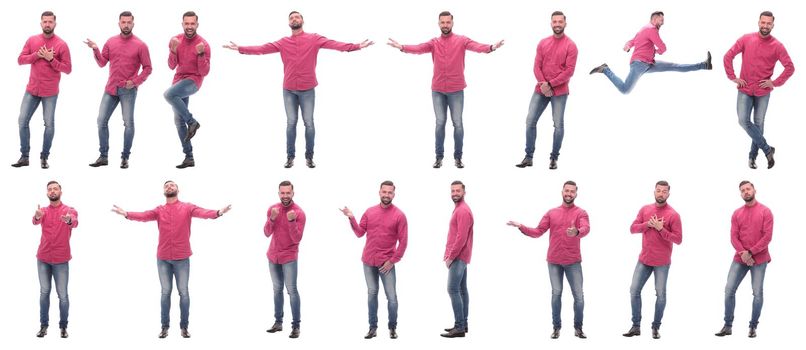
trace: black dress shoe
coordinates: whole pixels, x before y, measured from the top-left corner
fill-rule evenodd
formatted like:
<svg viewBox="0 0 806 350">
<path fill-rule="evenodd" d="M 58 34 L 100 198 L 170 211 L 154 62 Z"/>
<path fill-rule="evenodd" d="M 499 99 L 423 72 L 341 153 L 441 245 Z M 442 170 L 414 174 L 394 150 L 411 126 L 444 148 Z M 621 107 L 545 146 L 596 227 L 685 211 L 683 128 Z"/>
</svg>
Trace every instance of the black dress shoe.
<svg viewBox="0 0 806 350">
<path fill-rule="evenodd" d="M 300 331 L 299 327 L 293 327 L 291 333 L 290 332 L 289 338 L 293 338 L 295 339 L 299 337 L 300 335 Z"/>
<path fill-rule="evenodd" d="M 553 170 L 556 169 L 557 169 L 557 163 L 556 159 L 550 159 L 549 169 Z"/>
<path fill-rule="evenodd" d="M 390 329 L 389 332 L 390 339 L 396 339 L 398 338 L 398 334 L 396 333 L 396 329 Z"/>
<path fill-rule="evenodd" d="M 376 337 L 377 333 L 377 329 L 375 328 L 370 328 L 368 332 L 364 337 L 364 339 L 370 339 Z"/>
<path fill-rule="evenodd" d="M 717 333 L 715 333 L 715 336 L 724 337 L 722 336 L 732 335 L 732 327 L 730 326 L 725 326 Z"/>
<path fill-rule="evenodd" d="M 22 157 L 15 163 L 11 164 L 11 166 L 17 168 L 30 165 L 29 164 L 29 158 L 27 157 Z"/>
<path fill-rule="evenodd" d="M 128 159 L 122 157 L 120 167 L 122 169 L 126 169 L 130 166 L 129 165 Z"/>
<path fill-rule="evenodd" d="M 182 328 L 181 331 L 181 336 L 184 338 L 190 338 L 191 336 L 187 329 L 188 328 Z"/>
<path fill-rule="evenodd" d="M 641 335 L 640 327 L 638 326 L 632 326 L 629 331 L 623 334 L 624 337 L 628 337 L 639 336 Z"/>
<path fill-rule="evenodd" d="M 751 338 L 755 338 L 757 336 L 756 329 L 757 328 L 750 328 L 749 330 L 748 337 Z"/>
<path fill-rule="evenodd" d="M 516 163 L 516 167 L 521 168 L 529 167 L 533 166 L 533 162 L 532 158 L 527 158 L 529 157 L 522 159 L 521 163 L 517 164 Z"/>
<path fill-rule="evenodd" d="M 60 337 L 63 338 L 68 338 L 68 333 L 66 329 L 67 328 L 61 328 L 60 331 Z"/>
<path fill-rule="evenodd" d="M 748 164 L 749 168 L 752 169 L 757 169 L 756 160 L 754 159 L 749 159 Z"/>
<path fill-rule="evenodd" d="M 312 159 L 313 158 L 306 158 L 306 166 L 309 168 L 315 168 L 316 166 Z"/>
<path fill-rule="evenodd" d="M 48 169 L 49 167 L 49 165 L 47 159 L 41 159 L 41 168 L 44 169 Z"/>
<path fill-rule="evenodd" d="M 168 327 L 162 327 L 161 331 L 158 336 L 158 338 L 162 339 L 167 337 L 168 335 Z"/>
<path fill-rule="evenodd" d="M 767 169 L 769 169 L 773 167 L 775 163 L 774 157 L 775 149 L 774 147 L 770 147 L 770 151 L 766 156 L 767 162 L 768 164 Z"/>
<path fill-rule="evenodd" d="M 710 51 L 708 51 L 707 54 L 707 58 L 705 62 L 705 69 L 708 70 L 712 70 L 713 66 L 712 65 L 712 57 Z"/>
<path fill-rule="evenodd" d="M 190 141 L 195 135 L 197 131 L 200 127 L 200 125 L 198 121 L 188 124 L 188 126 L 186 136 L 184 140 L 186 142 Z"/>
<path fill-rule="evenodd" d="M 587 339 L 586 335 L 584 333 L 581 328 L 575 328 L 575 336 L 581 339 Z"/>
<path fill-rule="evenodd" d="M 442 164 L 442 159 L 440 159 L 438 158 L 433 164 L 433 168 L 441 168 Z"/>
<path fill-rule="evenodd" d="M 447 328 L 443 329 L 447 332 L 450 332 L 452 330 L 456 328 L 457 327 L 453 327 L 451 328 Z M 466 326 L 464 330 L 465 333 L 469 333 L 469 327 Z"/>
<path fill-rule="evenodd" d="M 661 335 L 660 337 L 659 330 L 656 328 L 652 328 L 652 338 L 655 339 L 660 339 Z"/>
<path fill-rule="evenodd" d="M 36 335 L 36 337 L 42 338 L 43 337 L 48 334 L 47 333 L 48 326 L 41 326 L 40 330 L 39 331 Z"/>
<path fill-rule="evenodd" d="M 268 328 L 266 332 L 273 333 L 277 332 L 282 331 L 282 323 L 280 322 L 275 322 L 269 330 Z"/>
<path fill-rule="evenodd" d="M 558 339 L 560 335 L 560 330 L 559 328 L 555 328 L 551 334 L 550 337 L 552 339 Z"/>
<path fill-rule="evenodd" d="M 599 73 L 603 73 L 606 68 L 608 68 L 608 65 L 605 63 L 601 65 L 592 69 L 589 74 Z"/>
<path fill-rule="evenodd" d="M 289 168 L 293 167 L 294 163 L 294 159 L 293 157 L 289 157 L 284 165 L 284 168 Z"/>
<path fill-rule="evenodd" d="M 450 338 L 465 337 L 466 331 L 455 328 L 453 328 L 444 333 L 440 334 L 441 337 Z"/>
<path fill-rule="evenodd" d="M 104 166 L 108 165 L 108 158 L 106 157 L 100 156 L 94 163 L 90 163 L 89 166 L 92 167 L 97 167 Z"/>
<path fill-rule="evenodd" d="M 185 158 L 182 163 L 176 166 L 176 168 L 181 169 L 187 168 L 190 167 L 195 167 L 195 160 L 192 158 Z"/>
<path fill-rule="evenodd" d="M 455 165 L 456 167 L 462 169 L 460 168 L 464 168 L 464 165 L 461 159 L 455 159 Z"/>
</svg>

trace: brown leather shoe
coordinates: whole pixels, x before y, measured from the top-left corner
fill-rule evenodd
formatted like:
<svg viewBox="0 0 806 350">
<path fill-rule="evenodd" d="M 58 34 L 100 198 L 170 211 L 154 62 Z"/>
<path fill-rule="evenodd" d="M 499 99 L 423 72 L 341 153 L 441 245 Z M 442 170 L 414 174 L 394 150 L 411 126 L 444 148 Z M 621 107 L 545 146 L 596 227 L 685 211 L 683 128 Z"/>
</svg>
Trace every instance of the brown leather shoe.
<svg viewBox="0 0 806 350">
<path fill-rule="evenodd" d="M 300 335 L 300 331 L 299 327 L 293 327 L 291 332 L 289 336 L 289 338 L 297 339 Z"/>
<path fill-rule="evenodd" d="M 187 329 L 188 328 L 182 328 L 181 331 L 181 336 L 184 338 L 190 338 L 191 336 Z"/>
<path fill-rule="evenodd" d="M 715 336 L 722 337 L 730 335 L 732 335 L 732 327 L 730 326 L 725 326 L 717 333 L 715 333 Z"/>
<path fill-rule="evenodd" d="M 60 328 L 60 337 L 63 338 L 68 338 L 68 333 L 66 329 L 67 328 Z"/>
<path fill-rule="evenodd" d="M 581 328 L 575 328 L 575 336 L 581 339 L 587 339 L 586 335 L 584 333 Z"/>
<path fill-rule="evenodd" d="M 377 329 L 375 328 L 370 328 L 368 332 L 364 337 L 364 339 L 370 339 L 376 337 L 377 333 Z"/>
<path fill-rule="evenodd" d="M 48 326 L 41 326 L 41 327 L 39 331 L 36 335 L 36 337 L 41 338 L 48 334 L 47 333 Z"/>
<path fill-rule="evenodd" d="M 277 332 L 282 331 L 282 323 L 280 322 L 275 322 L 270 329 L 267 329 L 266 332 L 273 333 Z"/>
<path fill-rule="evenodd" d="M 162 327 L 161 331 L 158 336 L 158 338 L 162 339 L 167 337 L 168 335 L 168 331 L 169 327 Z"/>
<path fill-rule="evenodd" d="M 464 330 L 461 330 L 456 328 L 452 328 L 445 333 L 439 334 L 442 336 L 440 337 L 450 338 L 465 337 L 466 333 Z"/>
<path fill-rule="evenodd" d="M 190 167 L 195 167 L 195 160 L 192 158 L 185 158 L 182 163 L 176 166 L 176 168 L 181 169 L 187 168 Z"/>
<path fill-rule="evenodd" d="M 624 337 L 628 337 L 639 336 L 641 335 L 640 327 L 638 326 L 632 326 L 629 331 L 623 334 Z"/>
<path fill-rule="evenodd" d="M 11 166 L 17 168 L 27 166 L 29 166 L 29 158 L 27 157 L 22 157 L 15 163 L 11 164 Z"/>
<path fill-rule="evenodd" d="M 101 156 L 94 162 L 89 164 L 90 167 L 94 167 L 107 166 L 108 164 L 108 158 L 103 156 Z"/>
</svg>

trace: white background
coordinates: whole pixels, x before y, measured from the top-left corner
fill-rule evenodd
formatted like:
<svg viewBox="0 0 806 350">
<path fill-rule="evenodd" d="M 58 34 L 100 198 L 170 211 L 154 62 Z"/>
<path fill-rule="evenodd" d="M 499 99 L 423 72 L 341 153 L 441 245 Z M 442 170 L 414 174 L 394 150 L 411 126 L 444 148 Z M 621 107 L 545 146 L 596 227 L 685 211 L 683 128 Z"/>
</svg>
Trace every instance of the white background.
<svg viewBox="0 0 806 350">
<path fill-rule="evenodd" d="M 802 96 L 801 71 L 773 93 L 767 114 L 766 137 L 777 150 L 775 168 L 751 170 L 746 165 L 750 140 L 737 124 L 735 87 L 725 76 L 721 58 L 740 35 L 756 31 L 759 12 L 770 9 L 778 16 L 773 34 L 786 45 L 799 70 L 803 48 L 795 3 L 782 1 L 721 3 L 696 1 L 562 2 L 359 1 L 253 2 L 235 1 L 110 2 L 20 2 L 0 13 L 0 29 L 6 39 L 0 58 L 0 114 L 5 115 L 0 132 L 3 225 L 0 248 L 3 282 L 0 291 L 0 347 L 249 348 L 272 346 L 313 349 L 337 344 L 346 347 L 538 347 L 550 344 L 580 348 L 660 346 L 666 348 L 694 345 L 723 348 L 780 347 L 795 340 L 804 306 L 798 294 L 803 285 L 796 273 L 804 242 L 798 222 L 802 203 L 790 189 L 802 180 L 803 123 L 797 101 Z M 285 170 L 285 116 L 281 97 L 282 65 L 279 55 L 244 56 L 219 47 L 230 40 L 242 45 L 259 45 L 288 35 L 287 14 L 292 10 L 303 12 L 306 30 L 345 42 L 376 41 L 376 45 L 355 53 L 320 51 L 318 73 L 316 170 L 303 166 L 304 136 L 300 120 L 297 167 Z M 364 239 L 356 239 L 338 208 L 347 204 L 358 215 L 378 201 L 377 187 L 386 178 L 398 184 L 395 202 L 409 217 L 409 248 L 397 267 L 400 339 L 391 342 L 383 328 L 377 340 L 365 341 L 366 321 L 365 285 L 360 260 Z M 434 119 L 430 95 L 431 57 L 401 54 L 385 45 L 387 37 L 412 45 L 438 36 L 437 14 L 447 8 L 455 14 L 454 31 L 486 44 L 505 38 L 506 45 L 491 55 L 467 53 L 466 64 L 464 169 L 432 169 Z M 147 210 L 163 202 L 162 183 L 169 178 L 180 184 L 180 198 L 214 210 L 231 203 L 234 210 L 216 221 L 197 220 L 193 226 L 190 340 L 178 337 L 178 299 L 175 295 L 170 338 L 159 341 L 159 288 L 155 257 L 157 230 L 155 223 L 128 222 L 108 211 L 114 203 L 128 210 Z M 593 230 L 582 243 L 588 341 L 573 338 L 570 290 L 564 292 L 564 329 L 560 339 L 551 341 L 550 290 L 545 260 L 548 238 L 531 239 L 504 225 L 509 219 L 535 226 L 545 211 L 561 203 L 561 184 L 569 178 L 579 182 L 578 204 L 589 212 Z M 82 40 L 89 37 L 100 44 L 118 32 L 118 14 L 125 9 L 135 13 L 135 34 L 149 45 L 155 72 L 140 88 L 135 113 L 137 130 L 129 170 L 116 168 L 123 136 L 119 108 L 110 121 L 110 167 L 93 169 L 86 166 L 97 157 L 96 114 L 109 69 L 99 69 Z M 17 115 L 30 67 L 15 65 L 19 49 L 27 37 L 40 32 L 39 15 L 48 8 L 58 14 L 56 32 L 72 49 L 73 73 L 63 76 L 56 114 L 56 132 L 48 171 L 37 168 L 36 155 L 41 149 L 41 108 L 32 118 L 32 166 L 18 170 L 7 166 L 18 157 Z M 668 301 L 660 342 L 648 336 L 655 299 L 651 280 L 644 289 L 644 336 L 627 340 L 620 335 L 630 327 L 629 287 L 641 241 L 627 230 L 640 206 L 652 202 L 653 183 L 662 178 L 671 182 L 670 204 L 682 215 L 684 243 L 675 247 L 668 285 Z M 758 339 L 748 340 L 745 334 L 752 299 L 748 277 L 738 291 L 734 336 L 722 340 L 711 335 L 722 326 L 724 284 L 733 251 L 729 241 L 730 214 L 742 204 L 737 184 L 744 179 L 755 181 L 758 199 L 772 209 L 776 219 Z M 552 130 L 549 109 L 539 122 L 535 168 L 519 169 L 512 166 L 522 159 L 525 115 L 535 82 L 532 71 L 536 42 L 550 34 L 550 13 L 558 8 L 568 15 L 566 33 L 578 43 L 579 57 L 566 112 L 566 133 L 558 170 L 547 170 Z M 72 238 L 70 339 L 58 339 L 56 295 L 52 291 L 51 334 L 38 340 L 38 283 L 34 259 L 41 228 L 29 225 L 37 204 L 46 205 L 45 183 L 53 178 L 63 183 L 63 201 L 79 210 L 80 225 Z M 302 337 L 289 341 L 290 310 L 286 311 L 286 332 L 270 335 L 263 331 L 272 323 L 273 308 L 262 227 L 267 207 L 277 201 L 276 185 L 287 178 L 296 184 L 296 201 L 307 212 L 308 222 L 300 249 L 299 285 L 302 301 Z M 181 32 L 181 14 L 190 8 L 199 14 L 199 32 L 212 46 L 212 70 L 189 107 L 203 126 L 194 140 L 197 168 L 175 170 L 182 157 L 169 106 L 161 96 L 173 77 L 166 64 L 168 38 Z M 471 334 L 464 340 L 440 339 L 438 332 L 453 323 L 442 256 L 452 207 L 448 184 L 457 178 L 467 183 L 467 201 L 475 213 L 475 245 L 469 272 Z M 714 54 L 714 71 L 644 75 L 631 95 L 623 96 L 602 76 L 586 73 L 605 61 L 624 78 L 630 57 L 620 49 L 658 8 L 667 14 L 661 34 L 669 49 L 660 59 L 682 63 L 700 62 L 708 49 Z M 386 324 L 385 299 L 381 296 L 380 325 Z M 448 126 L 445 154 L 454 151 Z"/>
</svg>

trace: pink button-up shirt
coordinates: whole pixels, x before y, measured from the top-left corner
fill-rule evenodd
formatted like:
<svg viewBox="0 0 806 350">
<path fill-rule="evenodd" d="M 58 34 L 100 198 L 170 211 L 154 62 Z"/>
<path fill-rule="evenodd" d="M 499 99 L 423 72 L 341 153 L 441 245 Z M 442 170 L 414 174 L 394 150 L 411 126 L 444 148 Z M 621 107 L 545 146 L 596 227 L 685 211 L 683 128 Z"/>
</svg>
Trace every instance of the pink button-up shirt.
<svg viewBox="0 0 806 350">
<path fill-rule="evenodd" d="M 639 261 L 644 264 L 650 266 L 663 266 L 671 263 L 671 259 L 673 244 L 682 244 L 682 225 L 679 214 L 668 204 L 659 207 L 654 203 L 642 207 L 630 228 L 631 233 L 642 233 L 642 249 L 639 256 Z M 656 216 L 664 221 L 663 229 L 659 231 L 654 228 L 649 227 L 647 224 L 652 216 Z"/>
<path fill-rule="evenodd" d="M 464 200 L 456 203 L 450 220 L 444 260 L 454 260 L 458 259 L 469 265 L 471 259 L 473 242 L 473 232 L 474 220 L 473 215 L 469 207 Z"/>
<path fill-rule="evenodd" d="M 576 45 L 567 35 L 557 38 L 552 35 L 541 40 L 537 47 L 534 66 L 534 74 L 538 82 L 547 82 L 551 85 L 554 97 L 569 94 L 569 82 L 574 73 L 578 52 Z M 542 94 L 538 85 L 536 85 L 535 92 Z"/>
<path fill-rule="evenodd" d="M 439 92 L 448 93 L 462 90 L 467 86 L 464 78 L 465 58 L 465 51 L 468 50 L 481 53 L 490 53 L 492 46 L 489 44 L 481 44 L 461 35 L 451 33 L 434 38 L 424 43 L 416 45 L 403 45 L 401 51 L 407 53 L 418 54 L 431 53 L 434 66 L 431 90 Z"/>
<path fill-rule="evenodd" d="M 351 227 L 357 237 L 367 236 L 362 256 L 362 262 L 367 265 L 379 267 L 387 261 L 397 264 L 402 258 L 407 246 L 408 230 L 406 217 L 402 211 L 392 204 L 385 208 L 379 204 L 366 210 L 361 218 L 360 223 L 356 222 L 355 217 L 349 219 Z"/>
<path fill-rule="evenodd" d="M 176 53 L 170 51 L 170 41 L 169 48 L 168 65 L 171 70 L 176 69 L 175 75 L 172 84 L 176 84 L 179 80 L 188 79 L 193 80 L 198 88 L 201 88 L 204 77 L 208 74 L 210 69 L 211 47 L 200 35 L 196 34 L 192 39 L 188 39 L 184 34 L 180 34 L 174 37 L 180 40 L 180 44 L 177 46 Z M 203 43 L 205 47 L 205 53 L 198 56 L 196 47 L 198 43 Z"/>
<path fill-rule="evenodd" d="M 773 232 L 773 215 L 769 208 L 757 202 L 751 206 L 745 205 L 737 209 L 734 213 L 731 220 L 731 242 L 736 252 L 733 260 L 742 264 L 742 262 L 739 252 L 749 250 L 756 264 L 771 262 L 771 257 L 768 248 Z"/>
<path fill-rule="evenodd" d="M 281 202 L 270 207 L 267 212 L 267 219 L 264 228 L 264 233 L 266 237 L 272 237 L 267 253 L 268 260 L 275 264 L 285 264 L 297 260 L 298 254 L 299 244 L 302 238 L 306 221 L 306 217 L 303 211 L 297 204 L 292 202 L 288 207 L 283 206 Z M 290 222 L 287 217 L 287 213 L 292 210 L 296 213 L 296 219 Z M 278 214 L 274 221 L 270 220 L 272 208 L 278 208 Z"/>
<path fill-rule="evenodd" d="M 42 217 L 38 220 L 34 217 L 31 222 L 35 225 L 41 225 L 42 229 L 40 244 L 37 253 L 37 259 L 43 262 L 51 264 L 58 264 L 67 262 L 72 259 L 69 240 L 70 240 L 72 229 L 78 227 L 78 215 L 76 210 L 62 203 L 56 206 L 50 205 L 41 209 L 43 213 Z M 71 219 L 71 224 L 69 225 L 62 220 L 63 215 L 70 215 Z"/>
<path fill-rule="evenodd" d="M 152 69 L 149 51 L 147 45 L 134 35 L 129 36 L 117 35 L 109 38 L 103 47 L 102 51 L 96 47 L 93 51 L 95 60 L 100 67 L 104 67 L 109 62 L 110 66 L 109 71 L 109 78 L 105 88 L 105 92 L 113 96 L 117 96 L 117 88 L 124 88 L 126 85 L 126 81 L 131 80 L 135 87 L 140 86 L 148 77 L 151 73 Z"/>
<path fill-rule="evenodd" d="M 627 41 L 627 47 L 634 47 L 633 53 L 630 62 L 639 61 L 646 63 L 653 64 L 655 63 L 655 54 L 663 54 L 666 50 L 666 46 L 659 35 L 659 29 L 651 24 L 647 24 L 646 26 L 642 27 L 632 40 Z"/>
<path fill-rule="evenodd" d="M 740 77 L 748 84 L 738 90 L 750 96 L 765 96 L 771 92 L 773 88 L 763 88 L 759 86 L 759 81 L 771 79 L 775 66 L 779 60 L 784 67 L 784 71 L 772 82 L 775 87 L 782 86 L 792 75 L 795 69 L 791 59 L 783 44 L 770 35 L 763 38 L 759 33 L 751 33 L 740 37 L 724 56 L 723 63 L 728 79 L 732 80 L 736 79 L 733 64 L 734 57 L 742 53 L 742 61 Z"/>
<path fill-rule="evenodd" d="M 30 37 L 26 42 L 18 58 L 18 65 L 30 64 L 31 66 L 29 81 L 26 87 L 26 92 L 34 96 L 41 97 L 47 97 L 59 94 L 59 84 L 62 73 L 69 74 L 72 70 L 70 51 L 67 45 L 61 38 L 54 34 L 50 38 L 46 38 L 44 34 L 39 34 Z M 54 50 L 54 55 L 51 61 L 38 57 L 36 52 L 43 47 Z"/>
<path fill-rule="evenodd" d="M 238 51 L 243 54 L 269 54 L 279 52 L 284 66 L 284 75 L 283 88 L 289 90 L 310 90 L 318 85 L 315 71 L 318 53 L 321 48 L 342 51 L 351 51 L 360 50 L 359 44 L 345 43 L 329 39 L 318 34 L 301 32 L 281 39 L 275 42 L 257 46 L 240 46 Z"/>
<path fill-rule="evenodd" d="M 159 260 L 179 260 L 189 258 L 192 254 L 190 243 L 190 235 L 191 219 L 194 217 L 208 219 L 214 219 L 218 217 L 218 211 L 201 208 L 193 204 L 179 201 L 171 203 L 166 203 L 146 212 L 128 212 L 126 218 L 130 220 L 145 222 L 150 221 L 157 221 L 159 233 L 157 256 Z"/>
<path fill-rule="evenodd" d="M 565 265 L 581 262 L 581 258 L 580 239 L 586 236 L 590 230 L 589 218 L 586 211 L 574 205 L 569 207 L 562 205 L 548 211 L 543 217 L 536 228 L 531 228 L 521 225 L 519 228 L 522 233 L 531 237 L 537 238 L 543 235 L 546 231 L 550 231 L 549 244 L 547 255 L 547 261 L 552 264 Z M 579 233 L 575 236 L 567 236 L 567 229 L 573 226 L 577 228 Z"/>
</svg>

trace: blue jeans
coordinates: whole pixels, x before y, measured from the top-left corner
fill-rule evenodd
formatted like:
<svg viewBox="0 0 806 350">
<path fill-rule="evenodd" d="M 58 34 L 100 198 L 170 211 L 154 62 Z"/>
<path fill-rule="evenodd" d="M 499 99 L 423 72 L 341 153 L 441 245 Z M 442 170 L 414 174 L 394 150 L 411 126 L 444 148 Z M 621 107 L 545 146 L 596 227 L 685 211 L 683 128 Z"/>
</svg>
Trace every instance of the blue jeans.
<svg viewBox="0 0 806 350">
<path fill-rule="evenodd" d="M 182 145 L 186 158 L 193 159 L 192 146 L 191 141 L 185 141 L 188 124 L 197 122 L 193 117 L 188 108 L 189 104 L 189 97 L 197 92 L 198 88 L 193 80 L 189 79 L 183 79 L 178 82 L 165 91 L 164 97 L 171 106 L 174 112 L 174 120 L 180 141 Z"/>
<path fill-rule="evenodd" d="M 44 97 L 34 96 L 27 92 L 24 95 L 21 106 L 20 113 L 18 120 L 20 140 L 20 151 L 22 157 L 29 157 L 30 147 L 30 120 L 41 102 L 43 108 L 44 130 L 42 151 L 40 155 L 40 159 L 48 159 L 55 131 L 55 109 L 58 95 Z"/>
<path fill-rule="evenodd" d="M 633 326 L 640 327 L 642 302 L 641 297 L 641 292 L 650 275 L 654 272 L 654 276 L 656 295 L 655 309 L 654 318 L 652 324 L 652 329 L 659 329 L 664 312 L 666 303 L 666 286 L 670 265 L 656 266 L 649 266 L 644 264 L 639 261 L 636 265 L 630 289 Z"/>
<path fill-rule="evenodd" d="M 398 302 L 396 292 L 396 280 L 395 267 L 385 274 L 379 272 L 379 267 L 371 266 L 364 264 L 364 271 L 368 292 L 368 315 L 370 328 L 377 328 L 378 320 L 377 312 L 378 306 L 379 278 L 383 285 L 387 300 L 388 316 L 388 329 L 396 329 L 398 309 Z"/>
<path fill-rule="evenodd" d="M 173 279 L 175 278 L 178 291 L 180 298 L 180 328 L 185 329 L 188 327 L 189 310 L 190 300 L 188 291 L 189 269 L 189 259 L 175 260 L 162 260 L 158 259 L 157 263 L 161 288 L 161 321 L 162 327 L 170 327 L 170 321 L 171 295 L 173 287 Z"/>
<path fill-rule="evenodd" d="M 554 127 L 552 151 L 550 155 L 550 159 L 558 160 L 559 153 L 564 135 L 564 113 L 568 95 L 547 97 L 535 92 L 531 99 L 526 120 L 526 158 L 532 159 L 534 154 L 537 131 L 536 126 L 541 115 L 550 102 L 552 106 L 552 115 Z"/>
<path fill-rule="evenodd" d="M 432 100 L 436 118 L 435 139 L 435 151 L 437 159 L 444 159 L 444 143 L 448 109 L 450 109 L 451 118 L 454 132 L 454 159 L 462 159 L 463 139 L 464 134 L 462 117 L 464 96 L 463 90 L 447 93 L 432 91 Z"/>
<path fill-rule="evenodd" d="M 622 81 L 619 77 L 614 74 L 610 68 L 605 68 L 604 73 L 618 90 L 624 94 L 628 94 L 634 87 L 640 77 L 646 73 L 652 73 L 672 71 L 677 72 L 685 72 L 706 69 L 705 62 L 693 64 L 680 64 L 658 61 L 653 64 L 637 61 L 630 62 L 630 71 L 625 81 Z"/>
<path fill-rule="evenodd" d="M 314 151 L 315 128 L 314 123 L 313 116 L 315 104 L 315 89 L 303 90 L 305 91 L 283 89 L 283 97 L 287 120 L 286 138 L 287 154 L 287 158 L 295 158 L 296 128 L 300 110 L 305 128 L 306 151 L 305 155 L 306 159 L 312 159 Z"/>
<path fill-rule="evenodd" d="M 273 294 L 275 311 L 274 316 L 276 322 L 282 323 L 284 314 L 283 309 L 284 305 L 283 288 L 284 284 L 289 296 L 292 313 L 292 328 L 298 328 L 300 324 L 300 297 L 297 288 L 297 261 L 293 261 L 285 264 L 275 264 L 269 261 L 269 266 L 270 274 L 273 286 Z"/>
<path fill-rule="evenodd" d="M 740 125 L 750 137 L 752 140 L 749 156 L 750 159 L 756 159 L 760 148 L 766 154 L 770 152 L 770 147 L 763 135 L 765 115 L 768 105 L 770 94 L 763 96 L 751 96 L 739 91 L 737 99 L 737 108 L 738 120 Z M 751 121 L 751 111 L 752 110 L 753 117 Z"/>
<path fill-rule="evenodd" d="M 51 279 L 54 280 L 59 301 L 60 320 L 59 325 L 60 328 L 66 328 L 68 323 L 69 305 L 69 299 L 67 290 L 69 275 L 69 266 L 67 262 L 58 264 L 50 264 L 37 260 L 38 277 L 40 284 L 40 296 L 39 300 L 40 306 L 40 322 L 41 326 L 45 327 L 49 326 L 49 314 L 51 283 Z"/>
<path fill-rule="evenodd" d="M 124 125 L 124 144 L 121 156 L 124 159 L 128 159 L 129 157 L 135 131 L 134 118 L 134 109 L 137 92 L 137 88 L 128 89 L 122 88 L 117 88 L 117 96 L 111 95 L 105 92 L 102 98 L 97 119 L 99 142 L 100 146 L 99 150 L 101 157 L 108 157 L 109 143 L 109 130 L 108 126 L 110 117 L 120 103 Z"/>
<path fill-rule="evenodd" d="M 734 318 L 735 302 L 735 296 L 737 288 L 744 278 L 749 270 L 751 274 L 751 284 L 753 293 L 752 316 L 748 327 L 756 329 L 763 304 L 763 284 L 767 263 L 750 266 L 733 261 L 731 265 L 729 272 L 725 289 L 725 317 L 724 315 L 725 326 L 732 326 Z"/>
<path fill-rule="evenodd" d="M 450 297 L 455 320 L 454 327 L 461 330 L 467 328 L 467 320 L 469 312 L 469 295 L 467 285 L 467 265 L 463 260 L 455 259 L 450 266 L 448 273 L 447 290 Z"/>
<path fill-rule="evenodd" d="M 561 329 L 561 303 L 563 287 L 563 274 L 565 274 L 572 292 L 574 303 L 574 329 L 582 329 L 584 304 L 583 285 L 583 278 L 581 261 L 573 264 L 563 265 L 548 263 L 549 274 L 552 291 L 552 297 L 551 301 L 552 311 L 552 319 L 554 329 Z"/>
</svg>

